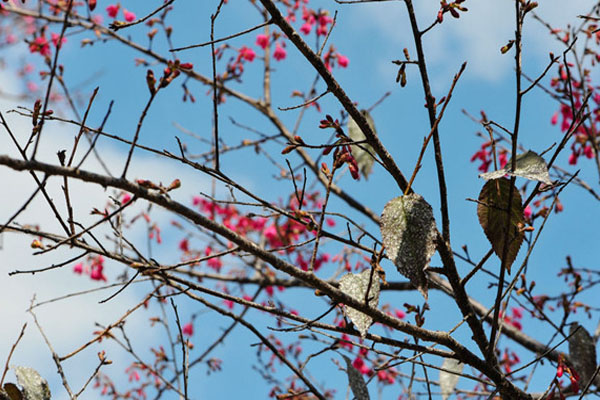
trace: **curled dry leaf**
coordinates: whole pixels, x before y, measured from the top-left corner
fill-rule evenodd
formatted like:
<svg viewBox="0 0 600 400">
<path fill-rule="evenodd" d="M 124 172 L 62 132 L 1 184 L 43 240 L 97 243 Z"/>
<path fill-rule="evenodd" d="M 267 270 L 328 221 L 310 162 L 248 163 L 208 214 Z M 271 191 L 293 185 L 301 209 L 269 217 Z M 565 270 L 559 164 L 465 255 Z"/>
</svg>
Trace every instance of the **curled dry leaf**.
<svg viewBox="0 0 600 400">
<path fill-rule="evenodd" d="M 34 368 L 17 366 L 13 368 L 19 384 L 23 390 L 24 398 L 28 400 L 50 400 L 51 396 L 50 390 L 47 381 L 41 377 L 37 371 Z"/>
<path fill-rule="evenodd" d="M 359 145 L 351 145 L 352 154 L 356 160 L 359 168 L 362 175 L 367 179 L 372 170 L 374 159 L 371 154 L 375 154 L 371 146 L 365 142 Z M 367 139 L 355 121 L 351 118 L 349 118 L 348 125 L 348 136 L 354 141 L 362 141 Z M 376 132 L 373 118 L 371 116 L 367 110 L 361 110 L 362 115 L 364 116 L 372 130 Z"/>
<path fill-rule="evenodd" d="M 510 269 L 517 255 L 524 238 L 524 233 L 522 229 L 525 225 L 524 214 L 521 197 L 517 188 L 513 186 L 513 194 L 510 209 L 508 207 L 508 201 L 511 184 L 510 180 L 503 178 L 487 181 L 481 190 L 478 201 L 477 214 L 481 225 L 497 256 L 502 259 L 505 242 L 505 238 L 508 237 L 507 245 L 506 260 L 505 264 L 508 272 L 510 273 Z M 510 222 L 508 225 L 508 236 L 506 235 L 507 231 L 507 210 L 510 214 Z"/>
<path fill-rule="evenodd" d="M 424 271 L 428 266 L 431 258 L 435 252 L 435 240 L 437 231 L 431 206 L 418 194 L 414 193 L 395 198 L 388 202 L 384 208 L 381 220 L 381 227 L 382 238 L 388 256 L 394 263 L 401 274 L 408 278 L 423 296 L 427 299 L 427 279 Z"/>
<path fill-rule="evenodd" d="M 572 363 L 574 368 L 581 378 L 580 385 L 582 388 L 586 386 L 594 374 L 597 366 L 596 361 L 596 353 L 595 342 L 587 330 L 577 323 L 573 323 L 570 327 L 568 343 L 569 347 L 569 358 Z M 597 376 L 594 382 L 597 386 L 600 386 L 600 378 Z"/>
<path fill-rule="evenodd" d="M 528 151 L 525 153 L 521 154 L 516 157 L 516 168 L 514 172 L 510 171 L 512 162 L 509 160 L 505 167 L 499 170 L 487 173 L 482 173 L 479 176 L 487 180 L 491 180 L 500 178 L 506 175 L 522 177 L 531 180 L 535 180 L 552 186 L 553 183 L 549 175 L 548 168 L 543 158 L 534 152 Z"/>
<path fill-rule="evenodd" d="M 380 290 L 380 281 L 379 276 L 374 270 L 368 269 L 358 274 L 354 274 L 350 273 L 343 276 L 340 280 L 340 289 L 346 294 L 362 302 L 365 301 L 366 296 L 368 296 L 368 302 L 369 306 L 375 308 L 378 306 Z M 364 339 L 369 328 L 372 323 L 371 317 L 351 307 L 343 306 L 347 316 L 353 323 Z"/>
<path fill-rule="evenodd" d="M 367 386 L 361 373 L 352 365 L 352 361 L 346 356 L 342 355 L 346 363 L 346 371 L 348 378 L 350 387 L 354 396 L 355 400 L 370 400 L 370 398 Z"/>
<path fill-rule="evenodd" d="M 439 377 L 441 396 L 442 394 L 442 400 L 446 400 L 453 392 L 460 377 L 458 374 L 462 373 L 463 368 L 464 364 L 459 361 L 455 359 L 449 358 L 445 358 L 441 367 Z"/>
<path fill-rule="evenodd" d="M 0 389 L 0 400 L 23 400 L 23 395 L 19 388 L 14 384 L 12 383 L 5 383 L 2 389 Z"/>
</svg>

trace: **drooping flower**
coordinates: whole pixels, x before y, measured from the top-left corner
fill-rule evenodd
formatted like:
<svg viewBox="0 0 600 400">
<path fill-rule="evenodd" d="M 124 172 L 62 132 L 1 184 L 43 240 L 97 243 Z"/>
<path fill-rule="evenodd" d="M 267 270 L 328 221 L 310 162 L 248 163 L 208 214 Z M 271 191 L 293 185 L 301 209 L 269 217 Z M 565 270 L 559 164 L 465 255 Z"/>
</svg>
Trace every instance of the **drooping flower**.
<svg viewBox="0 0 600 400">
<path fill-rule="evenodd" d="M 287 54 L 285 49 L 278 43 L 273 53 L 273 57 L 278 61 L 284 60 Z"/>
<path fill-rule="evenodd" d="M 245 46 L 244 45 L 241 49 L 240 47 L 239 53 L 242 58 L 250 62 L 252 62 L 254 59 L 256 55 L 254 51 L 251 49 Z"/>
<path fill-rule="evenodd" d="M 269 42 L 269 38 L 267 35 L 263 34 L 258 34 L 256 40 L 256 44 L 260 47 L 264 49 L 268 46 Z"/>
<path fill-rule="evenodd" d="M 194 332 L 194 328 L 192 322 L 189 322 L 183 326 L 182 329 L 183 334 L 188 336 L 192 336 Z"/>
<path fill-rule="evenodd" d="M 51 40 L 55 47 L 61 47 L 62 44 L 66 43 L 67 39 L 64 37 L 61 39 L 59 34 L 53 32 L 52 34 L 51 32 Z M 60 40 L 60 46 L 59 43 L 59 38 Z"/>
<path fill-rule="evenodd" d="M 51 53 L 50 48 L 48 41 L 45 36 L 39 36 L 34 39 L 34 41 L 30 43 L 29 48 L 30 52 L 33 53 L 39 52 L 42 56 L 50 56 Z"/>
<path fill-rule="evenodd" d="M 349 59 L 345 56 L 338 53 L 337 58 L 338 63 L 340 67 L 345 68 L 347 67 L 349 63 Z"/>
<path fill-rule="evenodd" d="M 310 32 L 312 28 L 312 24 L 311 24 L 307 22 L 300 27 L 300 31 L 306 35 L 308 35 Z"/>
<path fill-rule="evenodd" d="M 113 5 L 109 5 L 106 9 L 106 11 L 109 17 L 114 18 L 116 18 L 118 14 L 120 7 L 120 5 L 118 4 L 111 4 Z"/>
<path fill-rule="evenodd" d="M 136 19 L 136 15 L 132 12 L 125 9 L 123 11 L 125 20 L 128 22 L 132 22 Z"/>
</svg>

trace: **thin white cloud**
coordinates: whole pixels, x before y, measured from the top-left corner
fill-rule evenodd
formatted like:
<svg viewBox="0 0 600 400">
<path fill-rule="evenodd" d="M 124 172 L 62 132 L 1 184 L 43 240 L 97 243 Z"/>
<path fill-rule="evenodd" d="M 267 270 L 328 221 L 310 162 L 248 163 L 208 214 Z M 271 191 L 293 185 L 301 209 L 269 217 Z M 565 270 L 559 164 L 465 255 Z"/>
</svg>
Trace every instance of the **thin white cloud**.
<svg viewBox="0 0 600 400">
<path fill-rule="evenodd" d="M 58 391 L 56 398 L 66 398 L 46 345 L 26 311 L 34 295 L 41 301 L 84 290 L 102 286 L 88 277 L 73 274 L 73 263 L 58 269 L 33 275 L 29 274 L 8 276 L 9 271 L 35 269 L 61 262 L 82 252 L 75 249 L 66 249 L 39 256 L 32 255 L 31 243 L 34 238 L 12 233 L 3 233 L 0 254 L 0 342 L 0 361 L 2 365 L 24 322 L 29 324 L 25 337 L 11 360 L 11 365 L 32 366 L 49 380 L 52 389 Z M 97 303 L 119 289 L 114 288 L 56 302 L 35 309 L 40 322 L 56 351 L 61 355 L 68 353 L 92 338 L 96 323 L 107 325 L 113 322 L 141 300 L 146 292 L 133 285 L 112 300 L 103 304 Z M 138 150 L 128 176 L 149 179 L 167 184 L 176 178 L 182 179 L 182 187 L 173 193 L 173 197 L 187 203 L 198 191 L 210 192 L 210 182 L 207 177 Z M 0 166 L 0 183 L 2 190 L 0 201 L 0 224 L 5 223 L 35 189 L 35 183 L 28 173 L 14 171 Z M 95 221 L 100 217 L 89 214 L 93 206 L 102 209 L 115 191 L 70 179 L 70 192 L 74 207 L 75 219 L 85 224 Z M 65 362 L 66 374 L 78 389 L 89 376 L 97 364 L 96 352 L 103 348 L 113 349 L 107 354 L 118 366 L 120 375 L 126 366 L 124 353 L 105 341 L 101 346 L 95 345 L 71 361 Z M 38 160 L 57 164 L 57 150 L 71 148 L 78 127 L 47 122 Z M 22 224 L 37 224 L 44 230 L 60 233 L 60 229 L 46 201 L 39 195 L 16 221 Z M 145 345 L 138 339 L 135 344 L 140 350 L 157 336 L 157 330 L 148 330 L 148 315 L 142 311 L 125 327 L 132 337 L 143 338 Z M 22 141 L 31 133 L 31 122 L 27 118 L 5 113 L 16 105 L 0 99 L 0 109 L 8 120 L 10 127 Z M 127 155 L 105 142 L 101 148 L 104 161 L 118 174 Z M 64 215 L 65 205 L 60 178 L 52 177 L 47 186 L 48 192 Z M 18 157 L 18 153 L 4 129 L 0 127 L 0 153 Z M 7 92 L 17 92 L 16 80 L 3 75 L 0 84 Z M 137 243 L 143 243 L 146 233 L 145 229 L 134 229 L 128 237 Z M 168 226 L 172 218 L 164 211 L 152 215 L 161 226 Z M 110 278 L 120 274 L 123 267 L 107 261 L 106 272 Z M 91 157 L 83 169 L 101 172 L 98 162 Z M 142 204 L 138 204 L 127 215 L 131 216 L 142 209 Z M 108 228 L 103 228 L 97 235 L 112 234 Z M 80 154 L 87 148 L 87 143 L 82 143 Z M 172 252 L 165 249 L 164 258 Z"/>
<path fill-rule="evenodd" d="M 444 15 L 444 22 L 427 33 L 424 37 L 426 56 L 430 67 L 443 69 L 450 65 L 454 67 L 460 65 L 463 61 L 467 61 L 469 74 L 472 78 L 490 81 L 499 81 L 512 73 L 514 61 L 510 54 L 502 55 L 499 49 L 514 37 L 514 1 L 489 1 L 467 1 L 463 4 L 470 10 L 461 14 L 460 19 L 455 19 L 448 14 Z M 412 48 L 412 36 L 409 31 L 409 24 L 404 5 L 397 2 L 389 2 L 356 6 L 349 17 L 355 20 L 354 26 L 365 32 L 376 35 L 382 46 L 394 47 L 390 51 L 398 52 L 396 46 Z M 565 28 L 568 23 L 579 23 L 577 16 L 586 13 L 596 2 L 592 0 L 570 1 L 567 7 L 561 0 L 546 0 L 534 11 L 543 19 L 556 28 Z M 565 49 L 553 37 L 549 35 L 546 28 L 532 18 L 527 18 L 524 28 L 524 47 L 525 55 L 545 62 L 549 51 L 556 53 Z M 435 18 L 440 5 L 438 1 L 421 1 L 414 2 L 421 29 L 426 28 Z M 398 57 L 397 53 L 391 57 Z"/>
</svg>

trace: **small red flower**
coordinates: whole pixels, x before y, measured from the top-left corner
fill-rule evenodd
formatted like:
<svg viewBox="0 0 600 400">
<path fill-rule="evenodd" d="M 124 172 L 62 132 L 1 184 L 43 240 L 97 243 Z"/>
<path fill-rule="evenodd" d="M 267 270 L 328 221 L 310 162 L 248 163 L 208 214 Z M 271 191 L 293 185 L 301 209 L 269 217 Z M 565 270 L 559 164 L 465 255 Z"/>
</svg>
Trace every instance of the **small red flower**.
<svg viewBox="0 0 600 400">
<path fill-rule="evenodd" d="M 273 57 L 278 61 L 285 59 L 287 54 L 285 49 L 279 44 L 277 44 L 273 54 Z"/>
<path fill-rule="evenodd" d="M 33 42 L 29 44 L 29 49 L 31 53 L 35 53 L 38 52 L 43 56 L 50 56 L 51 53 L 49 44 L 45 36 L 40 36 L 36 38 L 35 38 Z"/>
<path fill-rule="evenodd" d="M 240 56 L 244 59 L 250 62 L 252 62 L 254 59 L 256 55 L 255 52 L 251 49 L 245 46 L 243 46 L 239 51 Z"/>
<path fill-rule="evenodd" d="M 125 20 L 128 22 L 132 22 L 136 19 L 136 15 L 132 12 L 125 9 L 123 11 Z"/>
<path fill-rule="evenodd" d="M 194 332 L 194 328 L 192 322 L 189 322 L 182 327 L 182 330 L 183 334 L 188 336 L 192 336 Z"/>
<path fill-rule="evenodd" d="M 349 63 L 349 59 L 345 56 L 338 53 L 337 58 L 338 63 L 340 67 L 345 68 L 347 67 Z"/>
<path fill-rule="evenodd" d="M 268 46 L 269 42 L 269 38 L 267 35 L 263 34 L 259 34 L 258 36 L 257 34 L 256 43 L 257 45 L 264 49 Z"/>
<path fill-rule="evenodd" d="M 116 18 L 120 8 L 120 5 L 118 4 L 112 4 L 114 5 L 109 5 L 106 9 L 106 11 L 109 17 L 114 18 Z"/>
<path fill-rule="evenodd" d="M 307 22 L 300 27 L 300 31 L 306 35 L 308 35 L 310 32 L 312 28 L 312 24 L 311 24 L 308 22 Z"/>
</svg>

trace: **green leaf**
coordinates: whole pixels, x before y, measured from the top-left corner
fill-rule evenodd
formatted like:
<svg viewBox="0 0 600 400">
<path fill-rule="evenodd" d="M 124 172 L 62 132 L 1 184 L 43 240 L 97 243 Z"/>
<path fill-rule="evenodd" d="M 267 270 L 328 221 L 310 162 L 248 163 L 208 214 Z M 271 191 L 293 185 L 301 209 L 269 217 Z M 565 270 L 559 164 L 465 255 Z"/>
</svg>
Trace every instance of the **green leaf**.
<svg viewBox="0 0 600 400">
<path fill-rule="evenodd" d="M 37 371 L 29 367 L 20 367 L 18 366 L 13 368 L 19 384 L 22 387 L 25 399 L 30 400 L 50 400 L 51 396 L 50 390 L 47 381 L 41 377 Z"/>
<path fill-rule="evenodd" d="M 517 255 L 524 238 L 524 233 L 522 229 L 525 224 L 522 202 L 520 194 L 516 187 L 513 186 L 513 196 L 510 211 L 508 210 L 508 198 L 511 185 L 510 180 L 503 178 L 487 181 L 481 191 L 479 197 L 477 212 L 480 223 L 497 256 L 501 259 L 505 244 L 505 240 L 507 231 L 507 212 L 509 211 L 510 213 L 510 220 L 508 228 L 508 250 L 506 256 L 506 268 L 510 274 L 510 269 Z"/>
<path fill-rule="evenodd" d="M 522 177 L 531 180 L 535 180 L 550 185 L 554 184 L 550 178 L 547 166 L 543 158 L 532 151 L 528 151 L 525 153 L 521 154 L 516 157 L 516 167 L 514 172 L 509 171 L 513 162 L 509 160 L 505 167 L 499 170 L 487 173 L 482 173 L 479 176 L 487 180 L 500 178 L 506 175 Z"/>
<path fill-rule="evenodd" d="M 346 371 L 348 378 L 350 387 L 354 396 L 355 400 L 370 400 L 370 398 L 367 386 L 361 373 L 352 365 L 352 362 L 347 356 L 343 355 L 342 356 L 346 362 Z"/>
<path fill-rule="evenodd" d="M 382 238 L 389 259 L 393 261 L 399 272 L 410 280 L 423 296 L 427 299 L 427 279 L 424 271 L 428 266 L 431 258 L 435 252 L 435 240 L 437 231 L 431 206 L 418 194 L 414 193 L 392 199 L 385 205 L 381 219 L 381 227 Z"/>
<path fill-rule="evenodd" d="M 374 159 L 370 154 L 375 154 L 373 149 L 368 143 L 363 143 L 359 145 L 351 145 L 352 154 L 356 160 L 361 174 L 367 179 L 372 170 Z M 361 129 L 352 118 L 349 118 L 348 125 L 348 136 L 354 141 L 362 141 L 366 139 Z M 372 118 L 367 110 L 361 110 L 362 114 L 366 119 L 373 132 L 376 132 L 373 118 Z"/>
<path fill-rule="evenodd" d="M 584 388 L 586 386 L 594 374 L 596 367 L 596 350 L 595 343 L 588 331 L 582 326 L 577 323 L 574 323 L 570 326 L 568 343 L 569 347 L 569 358 L 572 363 L 576 371 L 581 376 L 580 387 Z M 595 382 L 596 385 L 600 384 L 600 378 L 596 377 Z"/>
<path fill-rule="evenodd" d="M 376 271 L 367 269 L 359 274 L 354 274 L 350 273 L 342 276 L 339 282 L 341 291 L 357 300 L 364 302 L 367 294 L 368 289 L 369 306 L 375 308 L 378 306 L 380 290 L 380 278 Z M 351 307 L 343 306 L 347 316 L 353 323 L 364 339 L 368 330 L 372 323 L 371 317 Z"/>
<path fill-rule="evenodd" d="M 446 400 L 453 392 L 460 377 L 458 374 L 462 373 L 463 368 L 464 364 L 459 361 L 455 359 L 449 358 L 445 358 L 441 367 L 439 377 L 441 396 L 442 394 L 442 400 Z"/>
</svg>

